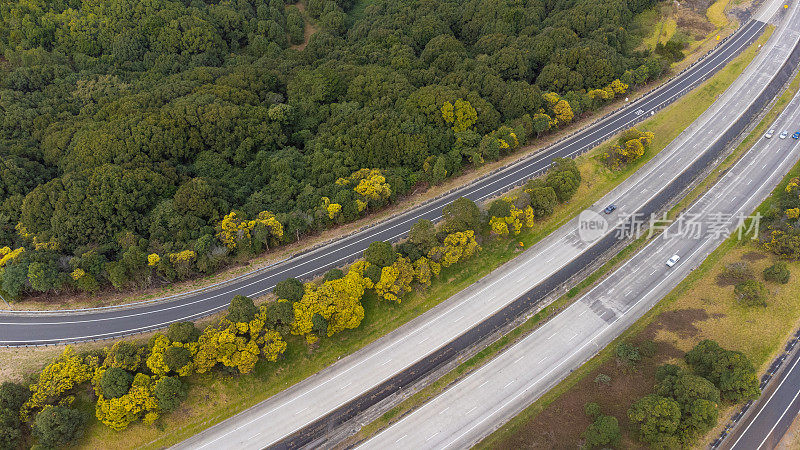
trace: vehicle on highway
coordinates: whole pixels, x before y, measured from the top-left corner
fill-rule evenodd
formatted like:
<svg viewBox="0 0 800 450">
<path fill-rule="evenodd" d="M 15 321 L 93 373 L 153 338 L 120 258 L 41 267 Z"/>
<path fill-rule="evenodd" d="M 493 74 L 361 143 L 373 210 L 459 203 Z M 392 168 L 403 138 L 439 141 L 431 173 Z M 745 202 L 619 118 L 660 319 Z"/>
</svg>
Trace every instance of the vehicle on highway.
<svg viewBox="0 0 800 450">
<path fill-rule="evenodd" d="M 764 137 L 768 139 L 772 138 L 775 132 L 775 130 L 774 129 L 770 129 L 765 135 Z"/>
<path fill-rule="evenodd" d="M 604 209 L 604 213 L 607 214 L 609 214 L 613 212 L 617 208 L 616 205 L 612 204 L 611 204 Z"/>
<path fill-rule="evenodd" d="M 780 139 L 785 139 L 787 137 L 788 133 L 788 131 L 784 131 L 779 135 Z"/>
<path fill-rule="evenodd" d="M 793 140 L 794 139 L 800 139 L 800 131 L 796 132 L 792 135 Z"/>
<path fill-rule="evenodd" d="M 680 257 L 680 256 L 676 254 L 667 260 L 666 264 L 668 267 L 672 267 L 679 261 Z"/>
</svg>

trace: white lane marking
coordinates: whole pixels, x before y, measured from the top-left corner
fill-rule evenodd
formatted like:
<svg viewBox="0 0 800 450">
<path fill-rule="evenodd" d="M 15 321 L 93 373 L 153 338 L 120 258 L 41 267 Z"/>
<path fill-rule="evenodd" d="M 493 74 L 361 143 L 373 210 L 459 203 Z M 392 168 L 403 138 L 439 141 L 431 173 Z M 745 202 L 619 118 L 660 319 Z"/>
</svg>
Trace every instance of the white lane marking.
<svg viewBox="0 0 800 450">
<path fill-rule="evenodd" d="M 775 389 L 765 402 L 760 404 L 761 408 L 752 418 L 734 443 L 731 447 L 731 450 L 735 449 L 739 442 L 746 434 L 749 429 L 753 423 L 755 423 L 760 414 L 765 410 L 767 405 L 772 401 L 772 399 L 779 390 L 788 377 L 788 376 L 783 378 Z M 787 375 L 792 372 L 800 361 L 800 358 L 798 358 L 789 370 L 785 372 Z M 790 405 L 794 400 L 787 405 L 787 411 Z M 773 431 L 771 429 L 767 436 Z"/>
</svg>

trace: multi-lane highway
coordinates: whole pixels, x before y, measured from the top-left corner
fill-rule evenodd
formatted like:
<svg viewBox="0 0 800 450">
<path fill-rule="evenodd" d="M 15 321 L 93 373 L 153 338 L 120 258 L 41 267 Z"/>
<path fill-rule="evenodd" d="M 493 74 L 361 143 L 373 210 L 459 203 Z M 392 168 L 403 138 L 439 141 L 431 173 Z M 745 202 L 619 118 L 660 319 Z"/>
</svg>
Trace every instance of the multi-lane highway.
<svg viewBox="0 0 800 450">
<path fill-rule="evenodd" d="M 741 214 L 749 215 L 768 195 L 800 157 L 800 145 L 793 139 L 782 139 L 762 139 L 715 185 L 659 236 L 603 281 L 552 320 L 481 368 L 397 423 L 364 444 L 361 448 L 466 448 L 478 441 L 523 409 L 614 339 L 667 294 L 728 236 L 738 223 Z M 763 409 L 750 428 L 757 431 L 744 434 L 733 448 L 740 449 L 772 448 L 780 435 L 773 432 L 781 426 L 784 431 L 799 409 L 800 359 L 796 356 L 789 375 L 769 401 L 780 405 Z M 796 96 L 775 124 L 775 129 L 795 131 L 800 123 L 800 96 Z M 675 254 L 680 256 L 678 263 L 670 268 L 664 263 Z M 753 238 L 745 232 L 742 238 Z"/>
<path fill-rule="evenodd" d="M 271 290 L 275 283 L 288 277 L 308 278 L 357 258 L 370 243 L 377 240 L 394 241 L 405 235 L 412 224 L 420 218 L 436 220 L 440 217 L 442 207 L 462 195 L 478 201 L 491 197 L 542 173 L 555 157 L 573 157 L 590 149 L 597 143 L 647 117 L 652 112 L 662 108 L 702 82 L 732 59 L 757 38 L 764 28 L 766 18 L 750 21 L 714 52 L 668 83 L 625 108 L 575 134 L 546 150 L 451 193 L 370 228 L 310 252 L 300 255 L 274 267 L 213 287 L 190 293 L 169 301 L 152 301 L 132 307 L 84 310 L 77 312 L 19 312 L 4 310 L 0 313 L 0 345 L 12 346 L 63 343 L 117 337 L 160 328 L 176 321 L 197 319 L 224 309 L 234 295 L 257 296 Z"/>
<path fill-rule="evenodd" d="M 613 231 L 595 243 L 583 240 L 576 230 L 579 220 L 575 219 L 518 257 L 438 307 L 310 378 L 181 444 L 182 448 L 209 448 L 221 446 L 243 448 L 255 448 L 267 445 L 294 446 L 312 442 L 331 428 L 404 386 L 455 355 L 462 349 L 506 323 L 595 259 L 601 253 L 616 242 Z M 608 195 L 596 206 L 598 210 L 613 202 L 619 206 L 618 212 L 607 217 L 613 221 L 625 219 L 627 213 L 657 211 L 672 198 L 680 194 L 694 177 L 710 166 L 720 154 L 726 143 L 741 131 L 777 91 L 777 86 L 788 79 L 791 69 L 785 63 L 796 46 L 800 24 L 796 8 L 790 10 L 793 16 L 784 21 L 765 47 L 737 81 L 684 133 L 638 172 Z"/>
<path fill-rule="evenodd" d="M 778 377 L 768 384 L 760 399 L 755 402 L 741 418 L 737 428 L 721 442 L 720 448 L 732 450 L 766 450 L 776 448 L 800 410 L 800 352 L 796 348 L 782 364 L 783 369 L 777 373 Z M 798 341 L 793 341 L 793 348 Z"/>
</svg>

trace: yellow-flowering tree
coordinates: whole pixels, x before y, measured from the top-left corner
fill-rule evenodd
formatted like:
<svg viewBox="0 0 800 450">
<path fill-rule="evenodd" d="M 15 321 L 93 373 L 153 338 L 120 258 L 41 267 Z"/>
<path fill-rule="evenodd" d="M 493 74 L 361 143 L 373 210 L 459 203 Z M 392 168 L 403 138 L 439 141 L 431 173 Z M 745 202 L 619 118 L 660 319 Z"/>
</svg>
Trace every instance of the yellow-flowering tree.
<svg viewBox="0 0 800 450">
<path fill-rule="evenodd" d="M 390 184 L 386 182 L 385 177 L 380 169 L 368 169 L 364 168 L 357 171 L 352 174 L 347 178 L 341 178 L 337 179 L 336 184 L 342 186 L 353 186 L 353 190 L 362 197 L 356 200 L 357 210 L 362 211 L 367 208 L 370 201 L 374 203 L 381 204 L 388 200 L 392 193 Z"/>
<path fill-rule="evenodd" d="M 786 210 L 785 213 L 787 217 L 787 219 L 797 219 L 800 215 L 800 208 L 792 208 Z"/>
<path fill-rule="evenodd" d="M 475 238 L 474 231 L 470 230 L 452 233 L 446 236 L 442 245 L 435 247 L 429 251 L 428 256 L 431 260 L 441 265 L 441 267 L 448 267 L 471 256 L 480 249 Z"/>
<path fill-rule="evenodd" d="M 6 264 L 12 261 L 25 251 L 24 247 L 20 247 L 14 250 L 7 246 L 0 248 L 0 267 L 2 267 Z"/>
<path fill-rule="evenodd" d="M 148 255 L 148 266 L 157 266 L 161 259 L 159 255 L 155 253 L 153 253 Z"/>
<path fill-rule="evenodd" d="M 239 247 L 252 247 L 253 243 L 253 234 L 254 230 L 263 230 L 267 234 L 261 242 L 266 245 L 268 236 L 279 239 L 284 235 L 283 225 L 277 220 L 273 214 L 268 211 L 263 211 L 259 213 L 256 219 L 248 220 L 239 212 L 233 211 L 224 217 L 218 226 L 217 236 L 228 248 L 233 249 Z"/>
<path fill-rule="evenodd" d="M 431 285 L 431 280 L 441 272 L 441 265 L 425 257 L 422 257 L 413 262 L 414 272 L 414 277 L 419 284 L 426 287 Z"/>
<path fill-rule="evenodd" d="M 506 202 L 505 208 L 495 208 L 495 203 L 490 210 L 491 217 L 489 222 L 491 231 L 494 234 L 502 236 L 508 235 L 512 230 L 515 235 L 520 233 L 523 228 L 531 228 L 534 224 L 534 209 L 529 205 L 522 209 L 517 208 L 515 202 L 517 197 L 504 197 L 496 202 Z M 502 209 L 503 213 L 499 217 L 495 211 Z"/>
<path fill-rule="evenodd" d="M 401 257 L 396 259 L 392 265 L 382 268 L 380 280 L 374 286 L 375 292 L 381 297 L 389 301 L 400 302 L 402 296 L 411 291 L 411 284 L 414 279 L 414 268 L 407 258 Z"/>
<path fill-rule="evenodd" d="M 71 346 L 67 346 L 59 357 L 45 367 L 39 374 L 37 381 L 29 387 L 32 395 L 23 405 L 20 413 L 23 420 L 29 420 L 33 411 L 58 401 L 62 395 L 77 386 L 91 379 L 98 364 L 96 360 L 87 361 L 75 353 Z"/>
<path fill-rule="evenodd" d="M 471 128 L 477 120 L 477 112 L 471 105 L 469 102 L 459 98 L 454 102 L 456 103 L 445 102 L 441 108 L 442 116 L 447 124 L 452 124 L 453 131 L 457 133 L 465 131 Z"/>
<path fill-rule="evenodd" d="M 323 205 L 329 219 L 335 219 L 340 213 L 342 209 L 341 205 L 337 203 L 331 203 L 329 197 L 322 197 Z"/>
<path fill-rule="evenodd" d="M 606 165 L 613 169 L 617 169 L 642 157 L 646 152 L 653 140 L 654 136 L 653 132 L 641 132 L 634 128 L 623 133 L 616 144 L 607 152 L 603 156 Z"/>
<path fill-rule="evenodd" d="M 158 417 L 158 402 L 152 392 L 156 382 L 153 378 L 138 372 L 134 377 L 129 393 L 117 398 L 105 398 L 100 392 L 95 409 L 97 419 L 107 426 L 117 431 L 125 430 L 131 423 L 141 420 L 148 424 L 152 424 Z"/>
<path fill-rule="evenodd" d="M 315 315 L 322 317 L 327 323 L 326 335 L 331 336 L 346 329 L 358 328 L 364 317 L 364 310 L 361 301 L 367 284 L 369 284 L 363 275 L 366 266 L 364 262 L 353 264 L 344 277 L 338 279 L 327 281 L 318 287 L 311 284 L 305 284 L 305 292 L 301 300 L 293 304 L 294 318 L 292 325 L 292 334 L 299 335 L 306 335 L 308 340 L 313 343 L 319 336 L 313 333 Z"/>
<path fill-rule="evenodd" d="M 193 342 L 189 343 L 175 342 L 170 342 L 169 338 L 162 334 L 157 334 L 153 341 L 153 346 L 146 361 L 147 366 L 156 376 L 164 376 L 172 371 L 181 376 L 190 376 L 194 369 L 194 363 L 190 358 L 185 365 L 178 367 L 169 367 L 168 361 L 166 360 L 165 355 L 171 348 L 184 348 L 188 355 L 193 356 L 197 353 L 198 344 Z"/>
</svg>

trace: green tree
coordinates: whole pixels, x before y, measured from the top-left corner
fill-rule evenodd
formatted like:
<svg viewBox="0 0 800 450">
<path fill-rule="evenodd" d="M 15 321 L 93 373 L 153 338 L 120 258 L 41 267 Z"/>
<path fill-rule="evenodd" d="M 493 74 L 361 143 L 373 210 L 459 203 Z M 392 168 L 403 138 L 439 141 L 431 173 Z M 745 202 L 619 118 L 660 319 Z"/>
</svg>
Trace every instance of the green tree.
<svg viewBox="0 0 800 450">
<path fill-rule="evenodd" d="M 551 187 L 555 192 L 560 203 L 568 202 L 575 193 L 580 185 L 581 181 L 581 176 L 574 160 L 563 158 L 556 158 L 553 163 L 545 178 L 547 186 Z"/>
<path fill-rule="evenodd" d="M 183 343 L 196 342 L 200 335 L 200 331 L 193 322 L 185 321 L 183 322 L 175 322 L 170 324 L 167 330 L 166 335 L 170 341 Z"/>
<path fill-rule="evenodd" d="M 370 244 L 364 252 L 364 257 L 367 262 L 379 268 L 390 266 L 394 263 L 398 256 L 391 244 L 381 241 L 375 241 Z"/>
<path fill-rule="evenodd" d="M 0 384 L 0 409 L 5 409 L 13 411 L 19 411 L 21 407 L 27 400 L 30 396 L 30 391 L 24 386 L 17 383 L 7 381 Z"/>
<path fill-rule="evenodd" d="M 58 290 L 62 286 L 64 279 L 53 261 L 49 260 L 45 262 L 35 262 L 31 263 L 28 269 L 28 278 L 32 288 L 37 291 L 42 292 L 46 292 L 52 290 Z"/>
<path fill-rule="evenodd" d="M 192 355 L 188 348 L 178 346 L 169 346 L 164 352 L 164 362 L 170 371 L 176 372 L 192 361 Z"/>
<path fill-rule="evenodd" d="M 254 304 L 252 299 L 248 297 L 240 295 L 238 295 L 233 298 L 229 307 L 228 308 L 227 319 L 234 323 L 249 323 L 255 316 L 258 312 L 258 308 Z"/>
<path fill-rule="evenodd" d="M 156 382 L 153 393 L 158 402 L 159 409 L 167 412 L 175 410 L 185 399 L 187 395 L 187 390 L 186 386 L 181 380 L 176 377 L 165 377 Z"/>
<path fill-rule="evenodd" d="M 434 225 L 430 220 L 424 219 L 420 219 L 412 225 L 409 235 L 409 241 L 417 245 L 423 253 L 427 254 L 427 252 L 438 244 L 436 237 L 436 229 Z"/>
<path fill-rule="evenodd" d="M 133 375 L 126 371 L 115 367 L 111 367 L 104 372 L 100 380 L 101 391 L 106 398 L 118 398 L 128 393 L 129 390 L 133 381 Z"/>
<path fill-rule="evenodd" d="M 135 372 L 139 369 L 142 359 L 140 348 L 135 344 L 125 341 L 119 341 L 112 346 L 109 350 L 104 363 L 107 366 L 126 370 L 131 372 Z"/>
<path fill-rule="evenodd" d="M 479 231 L 482 220 L 482 215 L 477 205 L 472 200 L 462 197 L 443 207 L 443 230 L 448 233 L 452 233 L 469 230 Z"/>
<path fill-rule="evenodd" d="M 295 278 L 288 278 L 277 283 L 273 291 L 277 298 L 287 300 L 291 303 L 299 301 L 302 299 L 304 292 L 304 287 L 301 281 Z"/>
<path fill-rule="evenodd" d="M 280 327 L 285 327 L 290 325 L 294 319 L 294 313 L 291 301 L 277 301 L 269 303 L 266 307 L 266 323 L 269 329 L 277 330 Z"/>
<path fill-rule="evenodd" d="M 685 360 L 696 373 L 712 382 L 720 390 L 721 398 L 733 402 L 737 402 L 757 398 L 760 393 L 759 384 L 755 369 L 752 364 L 743 353 L 724 349 L 713 340 L 703 340 L 685 355 Z"/>
<path fill-rule="evenodd" d="M 61 406 L 46 406 L 42 411 L 37 414 L 33 423 L 32 430 L 34 436 L 40 445 L 50 448 L 55 448 L 69 445 L 79 440 L 83 434 L 86 422 L 86 416 L 82 411 Z"/>
<path fill-rule="evenodd" d="M 651 394 L 640 399 L 633 404 L 628 411 L 629 420 L 638 427 L 640 437 L 644 442 L 655 445 L 662 445 L 672 443 L 677 444 L 677 434 L 680 423 L 681 413 L 678 403 L 674 399 Z M 677 445 L 665 445 L 669 447 Z"/>
</svg>

